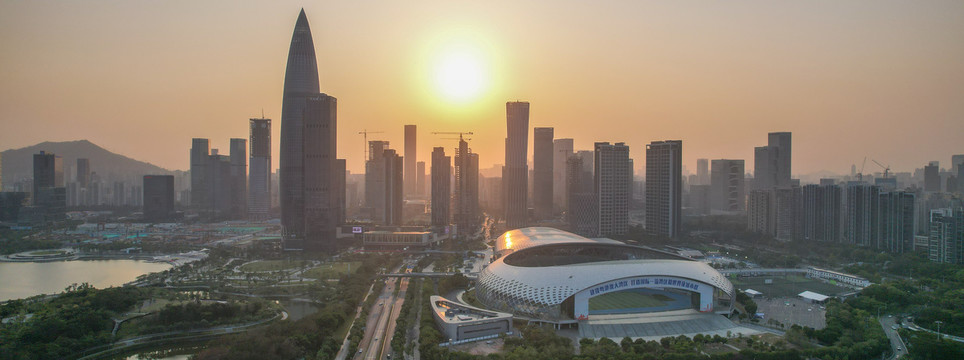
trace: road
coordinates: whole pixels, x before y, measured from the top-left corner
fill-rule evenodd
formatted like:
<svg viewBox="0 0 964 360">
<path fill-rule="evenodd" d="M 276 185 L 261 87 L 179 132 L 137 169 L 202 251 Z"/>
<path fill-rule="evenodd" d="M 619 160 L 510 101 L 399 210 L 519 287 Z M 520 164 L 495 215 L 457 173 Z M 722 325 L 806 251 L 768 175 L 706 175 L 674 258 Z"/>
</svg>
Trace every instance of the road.
<svg viewBox="0 0 964 360">
<path fill-rule="evenodd" d="M 898 335 L 894 327 L 896 324 L 896 318 L 889 316 L 884 317 L 880 317 L 879 321 L 884 331 L 890 342 L 892 351 L 894 355 L 891 359 L 895 359 L 900 358 L 907 354 L 907 349 L 906 345 Z"/>
<path fill-rule="evenodd" d="M 409 282 L 409 278 L 405 278 L 400 281 L 398 295 L 393 299 L 392 306 L 385 331 L 382 337 L 384 342 L 381 351 L 383 355 L 391 354 L 391 345 L 392 339 L 395 333 L 397 321 L 403 304 L 405 300 L 405 296 Z"/>
<path fill-rule="evenodd" d="M 363 338 L 359 343 L 359 352 L 353 355 L 353 359 L 360 360 L 367 360 L 386 359 L 391 352 L 391 339 L 394 334 L 397 319 L 402 307 L 409 282 L 407 278 L 400 279 L 390 278 L 386 280 L 386 285 L 378 297 L 370 311 Z M 400 288 L 397 297 L 394 293 L 396 285 Z"/>
</svg>

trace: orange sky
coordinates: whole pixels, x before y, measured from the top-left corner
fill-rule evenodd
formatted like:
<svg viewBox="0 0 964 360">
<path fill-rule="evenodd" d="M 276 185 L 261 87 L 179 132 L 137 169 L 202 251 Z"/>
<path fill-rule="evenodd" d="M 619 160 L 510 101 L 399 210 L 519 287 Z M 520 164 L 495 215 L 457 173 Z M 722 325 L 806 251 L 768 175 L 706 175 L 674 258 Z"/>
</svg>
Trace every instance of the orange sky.
<svg viewBox="0 0 964 360">
<path fill-rule="evenodd" d="M 211 137 L 213 146 L 226 150 L 229 137 L 247 137 L 247 119 L 262 114 L 274 120 L 274 155 L 277 160 L 284 65 L 294 23 L 301 6 L 306 10 L 314 34 L 322 91 L 339 98 L 339 157 L 347 158 L 350 171 L 362 172 L 362 129 L 387 131 L 369 139 L 385 139 L 401 151 L 403 124 L 419 124 L 419 160 L 428 161 L 431 146 L 456 146 L 429 131 L 475 131 L 471 145 L 485 167 L 503 160 L 505 129 L 504 101 L 518 99 L 531 101 L 530 126 L 555 126 L 556 138 L 575 137 L 576 149 L 589 149 L 594 141 L 627 142 L 638 169 L 644 167 L 644 145 L 652 140 L 683 139 L 685 166 L 695 172 L 695 158 L 742 158 L 752 170 L 752 147 L 765 144 L 768 131 L 793 131 L 793 174 L 825 170 L 846 173 L 866 156 L 891 165 L 895 171 L 908 171 L 937 159 L 947 168 L 951 154 L 964 152 L 964 1 L 707 1 L 331 1 L 325 2 L 143 1 L 0 1 L 0 150 L 49 141 L 88 139 L 110 150 L 171 169 L 187 169 L 191 137 Z M 485 95 L 468 105 L 455 106 L 439 95 L 431 81 L 432 67 L 443 43 L 468 42 L 482 49 L 492 76 Z"/>
</svg>

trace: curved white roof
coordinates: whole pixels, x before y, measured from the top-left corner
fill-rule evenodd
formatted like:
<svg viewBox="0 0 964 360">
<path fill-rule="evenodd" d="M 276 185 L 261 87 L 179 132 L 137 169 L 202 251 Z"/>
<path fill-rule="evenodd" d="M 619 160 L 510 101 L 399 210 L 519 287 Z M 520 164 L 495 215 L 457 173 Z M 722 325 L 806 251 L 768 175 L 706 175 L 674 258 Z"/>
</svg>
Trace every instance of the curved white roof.
<svg viewBox="0 0 964 360">
<path fill-rule="evenodd" d="M 555 266 L 526 267 L 514 266 L 505 263 L 503 257 L 493 262 L 480 273 L 478 280 L 479 285 L 530 303 L 551 306 L 559 305 L 566 299 L 580 291 L 608 281 L 625 278 L 643 276 L 669 276 L 693 280 L 711 285 L 721 290 L 732 298 L 734 294 L 733 285 L 718 271 L 705 263 L 687 260 L 653 259 L 645 259 L 606 261 Z M 526 228 L 507 232 L 501 236 L 497 242 L 497 251 L 516 251 L 527 248 L 563 243 L 612 244 L 623 244 L 620 242 L 607 239 L 589 239 L 555 229 L 547 228 Z"/>
<path fill-rule="evenodd" d="M 608 244 L 618 244 L 623 245 L 624 243 L 614 240 L 603 238 L 591 239 L 553 228 L 543 227 L 530 227 L 507 231 L 496 240 L 495 252 L 500 255 L 505 255 L 512 252 L 532 247 L 554 244 L 567 243 Z"/>
</svg>

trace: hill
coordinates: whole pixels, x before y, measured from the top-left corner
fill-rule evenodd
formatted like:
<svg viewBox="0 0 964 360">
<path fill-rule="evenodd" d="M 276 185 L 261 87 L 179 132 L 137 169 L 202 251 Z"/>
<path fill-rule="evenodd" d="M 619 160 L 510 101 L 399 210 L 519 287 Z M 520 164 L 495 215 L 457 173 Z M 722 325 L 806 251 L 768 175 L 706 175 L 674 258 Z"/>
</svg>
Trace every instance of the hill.
<svg viewBox="0 0 964 360">
<path fill-rule="evenodd" d="M 2 152 L 2 175 L 4 186 L 8 187 L 20 179 L 33 178 L 33 155 L 42 151 L 53 153 L 63 158 L 66 181 L 71 181 L 76 170 L 76 158 L 89 158 L 91 171 L 97 173 L 104 181 L 124 181 L 130 183 L 138 183 L 143 175 L 150 174 L 172 174 L 173 172 L 146 162 L 139 161 L 107 150 L 86 140 L 61 142 L 46 142 L 18 149 L 11 149 Z"/>
</svg>

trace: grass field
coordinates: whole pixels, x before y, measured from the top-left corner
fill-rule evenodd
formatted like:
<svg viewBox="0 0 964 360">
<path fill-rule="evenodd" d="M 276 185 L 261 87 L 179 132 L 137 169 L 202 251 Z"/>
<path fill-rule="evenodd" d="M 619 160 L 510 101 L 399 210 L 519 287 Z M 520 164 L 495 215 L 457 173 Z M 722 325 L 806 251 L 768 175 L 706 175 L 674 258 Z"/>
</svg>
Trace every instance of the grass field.
<svg viewBox="0 0 964 360">
<path fill-rule="evenodd" d="M 301 260 L 296 260 L 292 261 L 284 260 L 264 260 L 250 263 L 241 266 L 240 270 L 246 272 L 260 272 L 275 271 L 289 269 L 296 269 L 300 268 L 309 261 Z"/>
<path fill-rule="evenodd" d="M 304 277 L 319 279 L 331 279 L 338 278 L 343 274 L 350 272 L 348 271 L 355 272 L 361 266 L 361 262 L 338 262 L 334 263 L 324 264 L 314 268 L 310 269 L 304 273 Z"/>
<path fill-rule="evenodd" d="M 589 304 L 589 311 L 613 310 L 633 308 L 641 308 L 665 306 L 668 301 L 673 301 L 669 297 L 659 294 L 652 295 L 639 292 L 627 291 L 618 291 L 597 296 L 590 299 Z"/>
<path fill-rule="evenodd" d="M 800 276 L 760 276 L 762 277 L 730 278 L 733 285 L 744 290 L 749 288 L 762 292 L 764 297 L 793 297 L 804 291 L 810 291 L 826 295 L 831 296 L 846 292 L 851 290 L 846 288 L 826 283 L 820 280 L 810 279 Z M 772 279 L 772 284 L 766 284 L 765 279 Z"/>
</svg>

